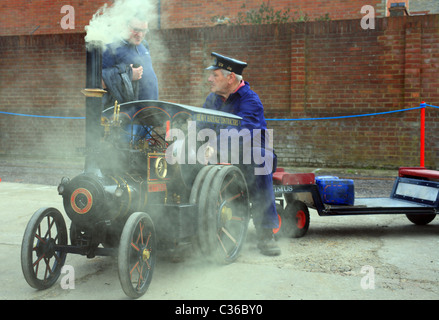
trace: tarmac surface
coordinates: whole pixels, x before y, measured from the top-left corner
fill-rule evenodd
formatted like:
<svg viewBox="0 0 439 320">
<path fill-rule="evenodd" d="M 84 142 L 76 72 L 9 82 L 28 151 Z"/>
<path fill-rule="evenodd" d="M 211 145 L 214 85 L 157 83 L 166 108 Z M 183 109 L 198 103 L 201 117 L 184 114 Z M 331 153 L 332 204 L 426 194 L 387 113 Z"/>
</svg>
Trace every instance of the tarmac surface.
<svg viewBox="0 0 439 320">
<path fill-rule="evenodd" d="M 426 226 L 415 226 L 403 215 L 381 215 L 330 217 L 320 217 L 312 209 L 310 229 L 302 239 L 281 238 L 278 242 L 283 254 L 277 257 L 268 257 L 261 255 L 256 247 L 254 226 L 250 223 L 247 240 L 240 256 L 235 263 L 228 265 L 216 265 L 207 263 L 197 253 L 189 254 L 182 262 L 174 262 L 165 257 L 160 257 L 155 266 L 153 279 L 148 291 L 140 300 L 294 300 L 308 299 L 357 300 L 382 299 L 437 300 L 439 296 L 439 224 L 438 217 Z M 57 193 L 56 186 L 63 176 L 73 177 L 82 171 L 82 161 L 67 161 L 61 166 L 57 161 L 26 159 L 0 159 L 0 300 L 21 299 L 27 300 L 40 299 L 68 300 L 87 299 L 127 299 L 120 286 L 117 271 L 117 257 L 97 257 L 92 259 L 68 253 L 66 262 L 74 271 L 74 288 L 63 289 L 61 285 L 63 274 L 54 286 L 44 291 L 35 290 L 26 283 L 21 270 L 20 253 L 23 234 L 27 224 L 33 213 L 41 207 L 54 207 L 63 212 L 62 199 Z M 286 171 L 303 172 L 314 172 L 318 175 L 331 174 L 355 179 L 356 196 L 387 197 L 390 193 L 397 171 L 342 169 L 291 168 Z"/>
</svg>

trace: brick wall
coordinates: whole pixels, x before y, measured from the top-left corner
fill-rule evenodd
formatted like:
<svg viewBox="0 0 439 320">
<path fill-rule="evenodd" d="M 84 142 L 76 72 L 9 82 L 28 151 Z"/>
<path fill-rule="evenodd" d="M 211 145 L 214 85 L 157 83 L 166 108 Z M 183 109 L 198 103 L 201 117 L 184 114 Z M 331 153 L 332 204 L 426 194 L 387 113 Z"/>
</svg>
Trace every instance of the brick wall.
<svg viewBox="0 0 439 320">
<path fill-rule="evenodd" d="M 297 18 L 306 14 L 312 21 L 328 14 L 331 20 L 359 19 L 365 15 L 361 13 L 361 8 L 365 5 L 374 6 L 376 18 L 390 15 L 387 9 L 393 2 L 404 2 L 410 11 L 438 13 L 437 0 L 326 0 L 314 1 L 292 0 L 229 0 L 220 2 L 203 0 L 143 0 L 143 3 L 151 3 L 150 25 L 152 29 L 162 28 L 166 29 L 213 26 L 217 23 L 211 19 L 216 16 L 227 17 L 232 21 L 236 20 L 238 13 L 245 13 L 250 10 L 259 10 L 262 3 L 268 4 L 275 11 L 280 10 L 285 11 L 289 9 L 292 17 Z M 82 0 L 17 0 L 13 1 L 7 0 L 0 0 L 0 36 L 13 35 L 82 33 L 95 12 L 104 4 L 110 5 L 115 1 L 109 0 L 86 1 Z M 67 5 L 74 9 L 74 29 L 62 29 L 61 20 L 66 16 L 67 12 L 61 12 L 61 8 Z"/>
<path fill-rule="evenodd" d="M 85 49 L 83 43 L 83 35 L 79 34 L 69 35 L 0 37 L 0 50 L 1 54 L 0 71 L 0 110 L 13 113 L 48 116 L 75 117 L 84 116 L 85 97 L 79 92 L 85 85 Z M 15 154 L 23 156 L 31 155 L 44 157 L 53 155 L 62 156 L 77 154 L 77 148 L 84 146 L 84 128 L 83 121 L 24 117 L 0 114 L 0 154 Z"/>
<path fill-rule="evenodd" d="M 111 3 L 111 1 L 97 0 L 92 1 L 74 0 L 64 1 L 66 0 L 16 0 L 12 1 L 8 0 L 0 0 L 0 7 L 1 11 L 0 18 L 0 36 L 11 35 L 30 35 L 53 34 L 80 33 L 84 32 L 84 28 L 89 22 L 95 12 L 105 3 Z M 61 13 L 61 8 L 66 5 L 73 7 L 74 19 L 74 29 L 63 29 L 60 24 L 63 18 L 68 12 Z"/>
<path fill-rule="evenodd" d="M 152 29 L 157 29 L 159 22 L 161 28 L 167 29 L 211 26 L 215 23 L 211 21 L 214 16 L 225 16 L 233 20 L 237 17 L 239 11 L 244 13 L 248 10 L 259 9 L 262 2 L 267 3 L 275 10 L 283 10 L 290 9 L 291 15 L 297 18 L 305 13 L 312 20 L 328 14 L 332 20 L 347 19 L 357 19 L 362 17 L 361 9 L 365 4 L 374 6 L 377 18 L 385 15 L 386 0 L 353 0 L 349 1 L 343 0 L 310 1 L 294 0 L 273 0 L 269 1 L 255 0 L 230 0 L 219 3 L 215 1 L 197 0 L 144 0 L 153 5 L 150 24 Z M 113 1 L 109 0 L 88 1 L 78 0 L 13 0 L 0 0 L 0 36 L 13 35 L 82 33 L 95 12 L 105 3 L 111 5 Z M 61 8 L 66 5 L 71 6 L 74 10 L 74 19 L 74 29 L 62 29 L 61 20 L 66 16 L 67 12 L 62 13 Z"/>
<path fill-rule="evenodd" d="M 302 23 L 279 25 L 175 29 L 158 31 L 150 33 L 150 46 L 160 85 L 160 99 L 193 105 L 201 106 L 208 92 L 206 81 L 208 73 L 203 69 L 211 63 L 210 52 L 214 51 L 233 56 L 249 63 L 244 75 L 264 103 L 267 118 L 317 118 L 383 112 L 415 107 L 423 100 L 439 106 L 439 15 L 432 16 L 385 18 L 377 19 L 375 30 L 362 30 L 359 20 Z M 419 165 L 419 110 L 377 116 L 334 120 L 296 121 L 270 121 L 269 126 L 274 129 L 275 146 L 282 165 L 387 167 Z M 1 110 L 10 112 L 70 116 L 84 115 L 84 99 L 79 92 L 85 84 L 85 65 L 83 35 L 72 35 L 0 37 L 0 50 L 7 53 L 0 66 Z M 0 153 L 63 155 L 75 154 L 84 143 L 83 120 L 52 120 L 0 115 Z M 437 137 L 439 110 L 430 108 L 427 110 L 426 155 L 426 166 L 438 168 L 439 144 Z"/>
<path fill-rule="evenodd" d="M 227 54 L 248 62 L 249 66 L 245 71 L 245 77 L 264 102 L 267 118 L 318 118 L 392 111 L 415 107 L 423 100 L 435 105 L 439 104 L 438 62 L 439 16 L 432 16 L 376 19 L 376 30 L 362 30 L 359 20 L 351 20 L 272 26 L 251 26 L 241 27 L 221 26 L 203 29 L 168 30 L 156 33 L 157 41 L 162 36 L 172 48 L 169 61 L 165 49 L 157 60 L 159 66 L 165 65 L 161 60 L 166 61 L 166 68 L 158 71 L 175 75 L 179 82 L 176 86 L 181 94 L 176 94 L 166 86 L 161 92 L 162 98 L 200 106 L 209 90 L 202 86 L 181 86 L 181 84 L 195 84 L 208 77 L 196 64 L 209 65 L 211 51 Z M 332 165 L 393 167 L 419 164 L 419 110 L 377 116 L 338 120 L 268 122 L 275 131 L 277 151 L 282 163 L 306 165 Z M 437 166 L 439 153 L 436 131 L 439 113 L 438 109 L 427 109 L 426 165 Z"/>
</svg>

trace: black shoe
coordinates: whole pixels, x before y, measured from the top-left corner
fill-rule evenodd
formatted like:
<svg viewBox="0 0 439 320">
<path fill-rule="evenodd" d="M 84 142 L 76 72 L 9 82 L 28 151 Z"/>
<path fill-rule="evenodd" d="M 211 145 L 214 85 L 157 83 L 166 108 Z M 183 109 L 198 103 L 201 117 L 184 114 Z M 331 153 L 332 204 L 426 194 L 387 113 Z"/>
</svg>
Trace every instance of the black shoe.
<svg viewBox="0 0 439 320">
<path fill-rule="evenodd" d="M 257 246 L 260 251 L 263 255 L 270 256 L 277 256 L 281 254 L 281 250 L 275 241 L 272 229 L 261 229 L 258 233 L 258 242 Z"/>
</svg>

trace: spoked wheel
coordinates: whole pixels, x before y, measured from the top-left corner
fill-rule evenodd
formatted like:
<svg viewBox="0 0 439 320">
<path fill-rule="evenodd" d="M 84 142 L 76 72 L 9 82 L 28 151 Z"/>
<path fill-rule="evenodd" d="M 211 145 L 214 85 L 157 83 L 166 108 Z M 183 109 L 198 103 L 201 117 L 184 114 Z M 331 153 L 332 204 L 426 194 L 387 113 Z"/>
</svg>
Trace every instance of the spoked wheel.
<svg viewBox="0 0 439 320">
<path fill-rule="evenodd" d="M 28 223 L 24 233 L 21 250 L 21 263 L 24 276 L 30 286 L 37 289 L 46 289 L 52 286 L 57 280 L 60 275 L 61 270 L 65 262 L 66 253 L 56 250 L 56 245 L 67 245 L 67 230 L 64 218 L 60 212 L 54 208 L 41 208 L 33 214 L 32 218 Z"/>
<path fill-rule="evenodd" d="M 230 263 L 236 260 L 245 241 L 248 227 L 249 217 L 249 198 L 248 191 L 245 179 L 241 171 L 235 166 L 226 165 L 224 166 L 209 166 L 204 168 L 199 173 L 192 188 L 191 199 L 192 203 L 198 203 L 198 240 L 201 253 L 218 262 L 225 263 Z"/>
<path fill-rule="evenodd" d="M 278 210 L 279 222 L 280 230 L 273 231 L 276 233 L 283 236 L 296 238 L 303 237 L 306 233 L 309 227 L 310 221 L 310 217 L 308 208 L 304 202 L 295 199 L 292 203 L 287 204 L 286 209 Z"/>
<path fill-rule="evenodd" d="M 143 295 L 147 290 L 151 282 L 157 254 L 156 234 L 154 226 L 150 216 L 146 213 L 138 212 L 132 214 L 127 221 L 123 229 L 120 241 L 118 259 L 118 265 L 119 277 L 123 291 L 131 298 L 137 298 Z"/>
</svg>

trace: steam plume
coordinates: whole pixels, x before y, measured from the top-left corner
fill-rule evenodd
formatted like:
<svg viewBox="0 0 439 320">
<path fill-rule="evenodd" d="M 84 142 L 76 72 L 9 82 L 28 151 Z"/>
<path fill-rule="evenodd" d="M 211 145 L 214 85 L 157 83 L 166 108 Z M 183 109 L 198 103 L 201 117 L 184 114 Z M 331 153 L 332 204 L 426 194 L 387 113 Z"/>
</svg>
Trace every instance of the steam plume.
<svg viewBox="0 0 439 320">
<path fill-rule="evenodd" d="M 89 24 L 85 28 L 86 33 L 85 40 L 89 48 L 90 45 L 101 46 L 104 50 L 106 45 L 119 40 L 128 38 L 129 30 L 128 25 L 133 18 L 145 18 L 147 22 L 154 19 L 156 15 L 156 6 L 153 0 L 115 0 L 112 6 L 106 4 L 99 9 L 93 16 Z"/>
</svg>

